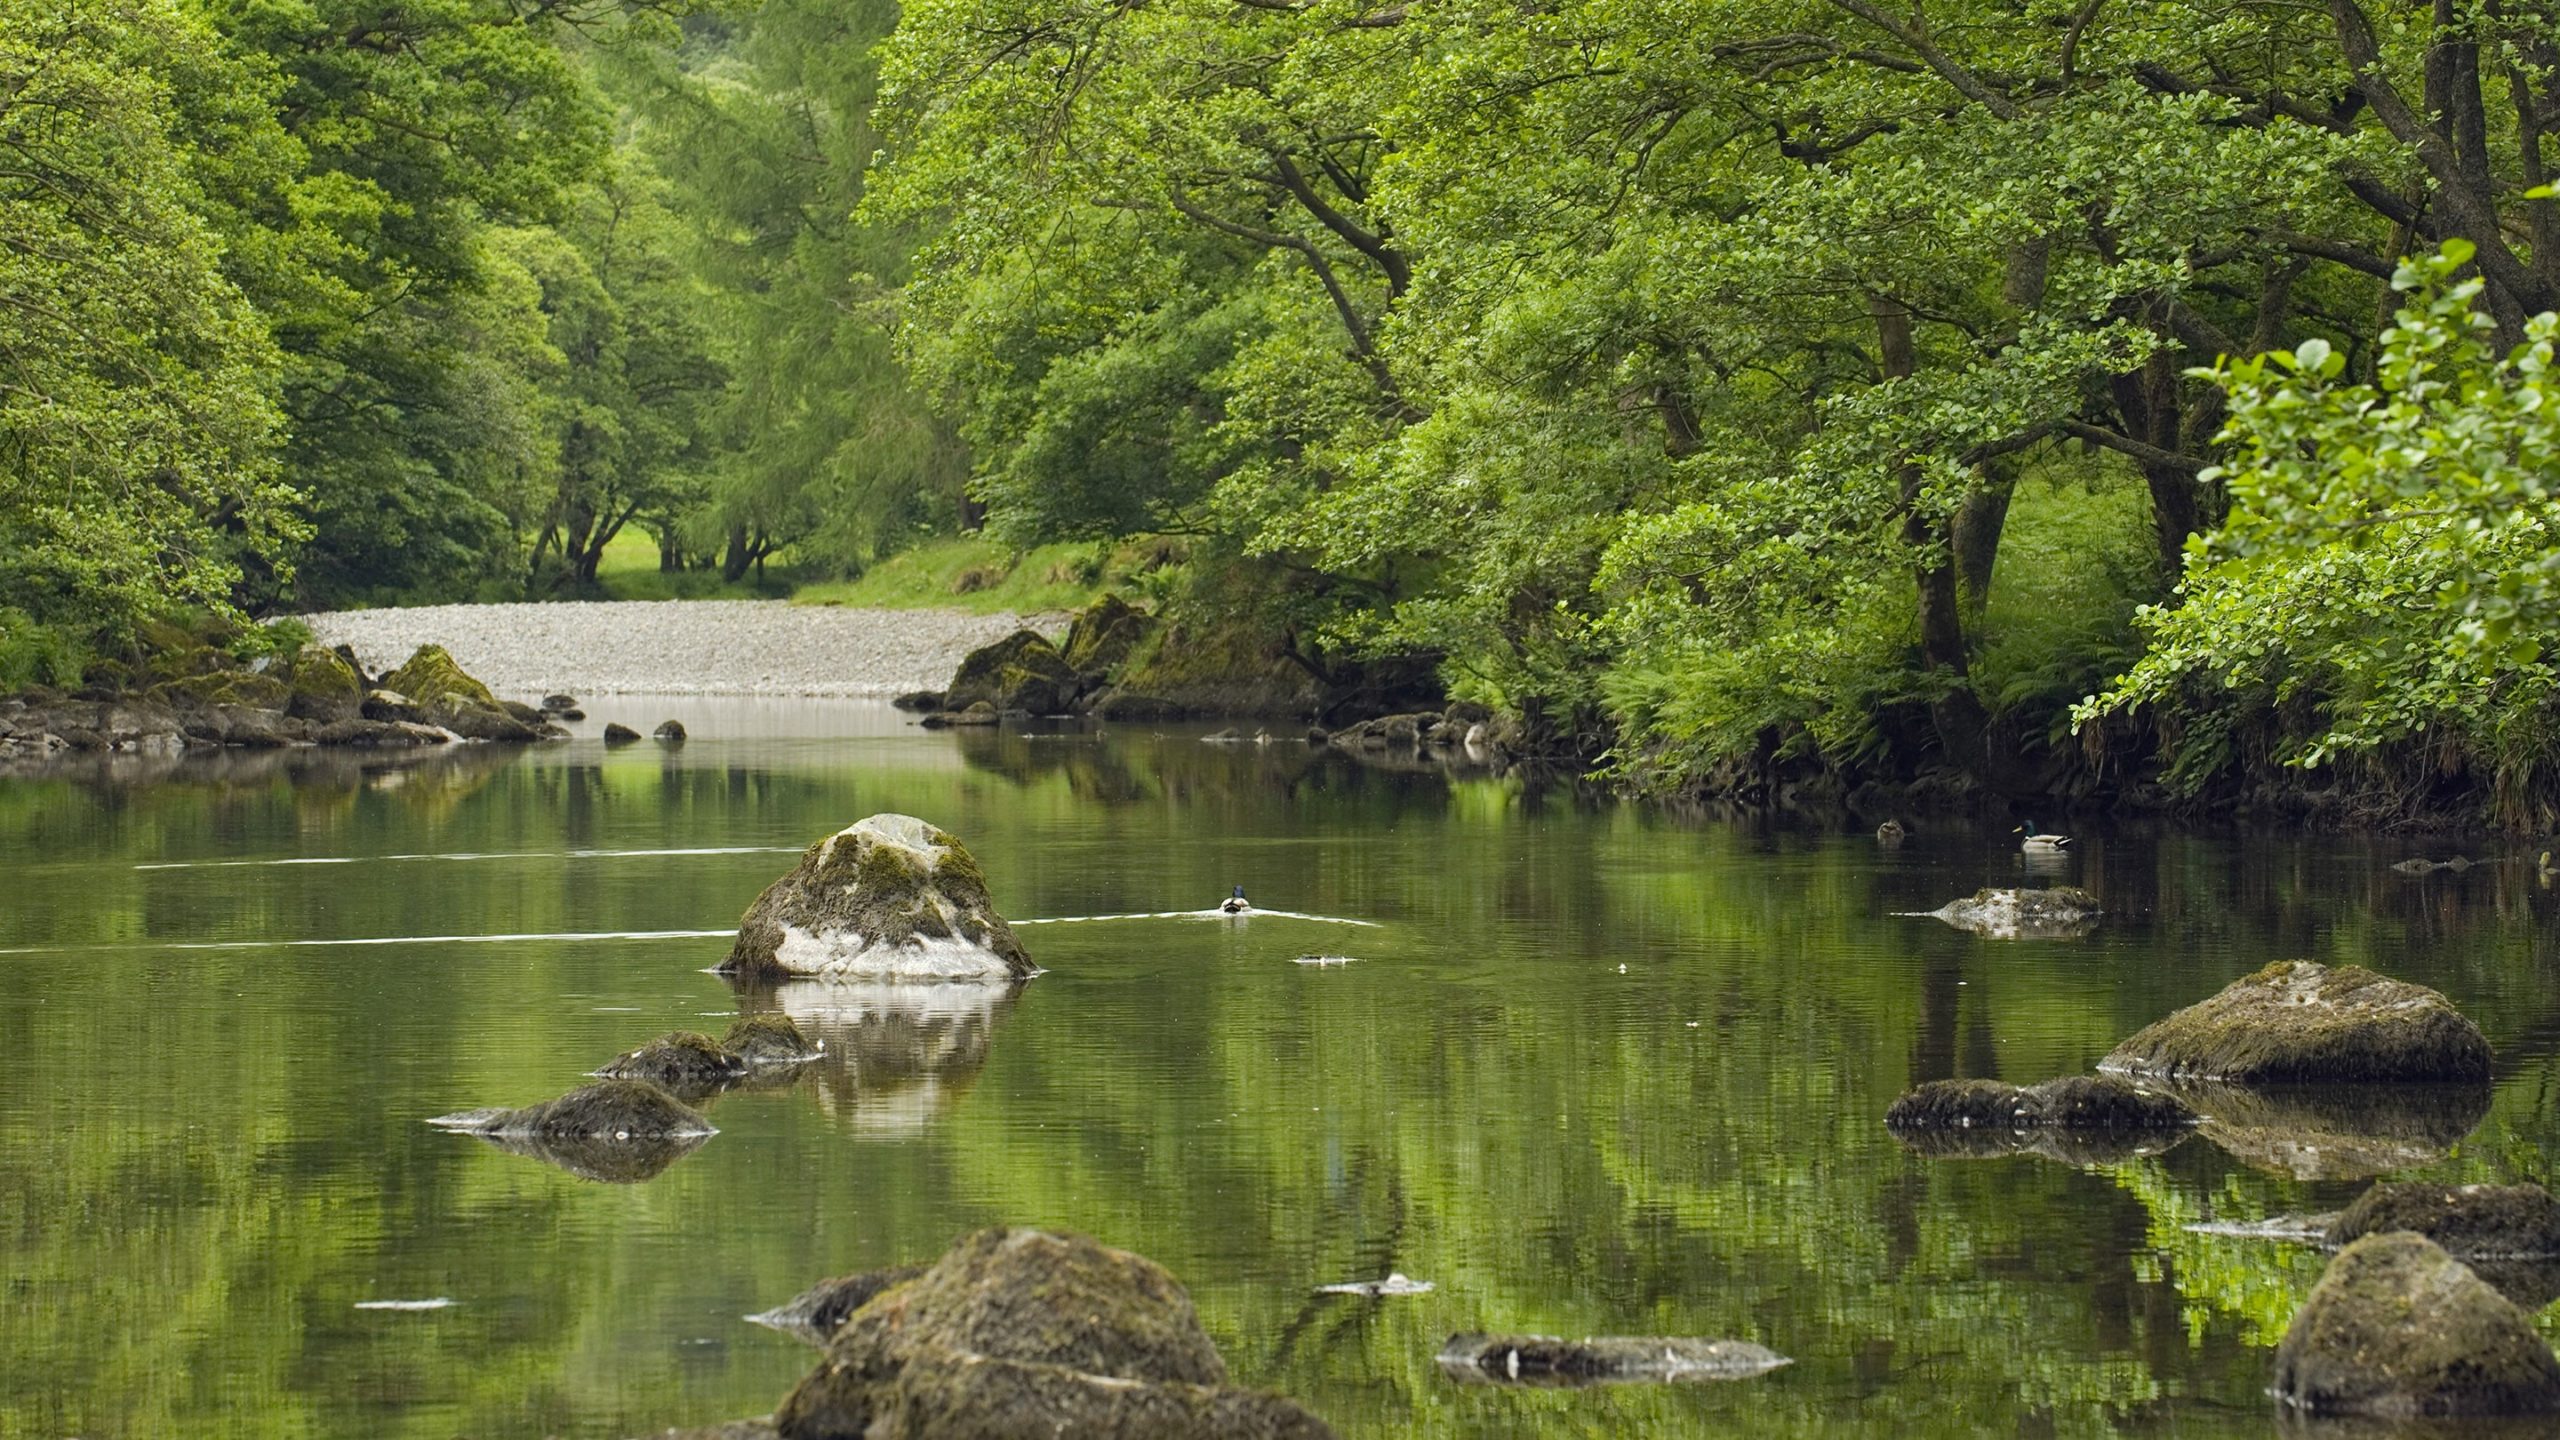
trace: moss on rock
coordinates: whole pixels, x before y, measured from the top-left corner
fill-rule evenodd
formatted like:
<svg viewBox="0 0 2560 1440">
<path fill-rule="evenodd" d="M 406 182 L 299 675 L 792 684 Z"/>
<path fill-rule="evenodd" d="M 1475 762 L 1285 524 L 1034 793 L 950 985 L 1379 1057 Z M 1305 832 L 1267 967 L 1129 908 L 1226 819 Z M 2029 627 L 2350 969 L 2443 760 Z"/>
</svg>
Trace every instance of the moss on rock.
<svg viewBox="0 0 2560 1440">
<path fill-rule="evenodd" d="M 707 1036 L 693 1031 L 673 1032 L 621 1056 L 594 1072 L 598 1077 L 649 1081 L 678 1096 L 708 1095 L 743 1077 L 749 1069 L 748 1061 Z"/>
<path fill-rule="evenodd" d="M 823 1280 L 779 1307 L 746 1317 L 750 1321 L 789 1334 L 822 1348 L 847 1319 L 881 1293 L 922 1276 L 929 1267 L 922 1264 L 910 1264 Z"/>
<path fill-rule="evenodd" d="M 909 1440 L 1060 1434 L 1198 1440 L 1221 1436 L 1316 1439 L 1332 1432 L 1291 1401 L 1228 1388 L 1225 1367 L 1178 1281 L 1153 1262 L 1072 1234 L 997 1228 L 968 1236 L 923 1274 L 882 1289 L 835 1330 L 825 1361 L 794 1390 L 774 1416 L 778 1431 L 790 1440 Z"/>
<path fill-rule="evenodd" d="M 789 1015 L 769 1012 L 741 1017 L 731 1025 L 720 1043 L 723 1048 L 746 1063 L 750 1068 L 797 1064 L 819 1058 L 822 1052 L 817 1044 L 808 1039 Z"/>
<path fill-rule="evenodd" d="M 999 710 L 1016 709 L 1048 714 L 1060 708 L 1066 692 L 1074 688 L 1078 675 L 1052 643 L 1034 631 L 1023 629 L 969 653 L 961 663 L 943 697 L 944 709 L 959 713 L 981 702 Z"/>
<path fill-rule="evenodd" d="M 2449 1185 L 2433 1183 L 2382 1183 L 2372 1186 L 2329 1227 L 2328 1242 L 2343 1246 L 2369 1234 L 2403 1231 L 2421 1234 L 2459 1259 L 2560 1257 L 2560 1201 L 2540 1185 Z"/>
<path fill-rule="evenodd" d="M 496 1136 L 532 1136 L 560 1139 L 586 1138 L 627 1139 L 705 1136 L 716 1133 L 705 1118 L 656 1085 L 639 1079 L 604 1079 L 551 1101 L 520 1109 L 475 1111 L 441 1117 L 432 1122 L 440 1127 Z"/>
<path fill-rule="evenodd" d="M 761 894 L 746 915 L 722 971 L 754 980 L 806 975 L 848 978 L 944 979 L 981 981 L 1023 979 L 1037 970 L 993 905 L 980 870 L 950 834 L 908 815 L 872 815 L 810 848 L 796 868 Z"/>
<path fill-rule="evenodd" d="M 428 643 L 417 648 L 405 663 L 382 677 L 380 688 L 390 689 L 425 707 L 440 701 L 462 701 L 494 709 L 497 701 L 485 685 L 464 671 L 443 647 Z"/>
<path fill-rule="evenodd" d="M 305 647 L 294 659 L 289 669 L 287 710 L 291 715 L 325 725 L 360 718 L 366 687 L 353 665 L 335 651 L 317 645 Z"/>
<path fill-rule="evenodd" d="M 2408 1231 L 2361 1237 L 2337 1255 L 2307 1299 L 2278 1348 L 2273 1390 L 2280 1401 L 2309 1413 L 2412 1417 L 2546 1413 L 2560 1409 L 2560 1363 L 2526 1314 L 2432 1241 Z"/>
<path fill-rule="evenodd" d="M 1068 666 L 1079 675 L 1106 674 L 1122 664 L 1153 628 L 1155 620 L 1118 595 L 1107 595 L 1074 616 L 1059 649 Z"/>
<path fill-rule="evenodd" d="M 2199 1004 L 2177 1012 L 2133 1035 L 2101 1062 L 2101 1070 L 2126 1075 L 2252 1083 L 2481 1081 L 2489 1076 L 2491 1051 L 2479 1028 L 2436 991 L 2385 977 L 2358 966 L 2331 968 L 2307 960 L 2272 963 Z"/>
</svg>

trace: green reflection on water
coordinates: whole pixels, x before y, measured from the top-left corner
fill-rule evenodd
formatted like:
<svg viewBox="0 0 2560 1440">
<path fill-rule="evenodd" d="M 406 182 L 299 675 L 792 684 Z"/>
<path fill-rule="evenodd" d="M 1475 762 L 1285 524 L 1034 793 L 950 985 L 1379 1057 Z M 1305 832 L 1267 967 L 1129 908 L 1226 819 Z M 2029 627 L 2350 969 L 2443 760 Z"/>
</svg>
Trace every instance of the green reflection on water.
<svg viewBox="0 0 2560 1440">
<path fill-rule="evenodd" d="M 2545 1181 L 2560 1009 L 2545 985 L 2552 898 L 2515 865 L 2412 881 L 2383 868 L 2400 850 L 2355 842 L 2087 834 L 2068 874 L 2117 913 L 2085 941 L 1988 943 L 1897 913 L 2019 876 L 1999 828 L 1930 827 L 1893 853 L 1846 831 L 1692 820 L 1503 780 L 1362 771 L 1298 747 L 1206 746 L 1187 736 L 926 736 L 875 716 L 812 740 L 706 708 L 686 749 L 473 751 L 397 768 L 305 755 L 0 784 L 0 865 L 16 878 L 0 928 L 0 1245 L 0 1435 L 623 1435 L 765 1411 L 807 1367 L 812 1353 L 737 1320 L 824 1275 L 922 1257 L 985 1222 L 1067 1225 L 1152 1255 L 1183 1277 L 1240 1378 L 1300 1395 L 1349 1435 L 2268 1434 L 2267 1351 L 2320 1267 L 2317 1255 L 2184 1230 L 2190 1221 L 2336 1208 L 2358 1185 L 2255 1171 L 2206 1141 L 2086 1171 L 2028 1158 L 1928 1161 L 1903 1152 L 1877 1119 L 1906 1084 L 1960 1073 L 2030 1081 L 2085 1068 L 2125 1033 L 2275 957 L 2357 960 L 2448 990 L 2498 1044 L 2501 1081 L 2484 1123 L 2424 1175 Z M 718 938 L 299 947 L 294 940 L 719 930 L 813 838 L 878 809 L 921 813 L 971 843 L 1008 915 L 1054 917 L 1205 907 L 1239 882 L 1261 903 L 1386 926 L 1162 920 L 1026 927 L 1047 974 L 1002 1004 L 921 1011 L 893 996 L 736 996 L 707 974 Z M 720 1135 L 643 1185 L 602 1185 L 419 1123 L 446 1110 L 548 1099 L 615 1054 L 669 1028 L 718 1029 L 739 1005 L 783 1005 L 830 1034 L 831 1059 L 788 1088 L 713 1102 Z M 1430 1357 L 1460 1329 L 1740 1336 L 1798 1360 L 1743 1384 L 1526 1393 L 1451 1385 Z M 1369 1301 L 1309 1292 L 1396 1269 L 1437 1284 L 1430 1296 Z M 495 856 L 151 869 L 182 862 L 372 856 Z M 358 1300 L 453 1297 L 436 1312 L 356 1311 Z M 1338 969 L 1289 963 L 1319 949 L 1358 957 Z"/>
</svg>

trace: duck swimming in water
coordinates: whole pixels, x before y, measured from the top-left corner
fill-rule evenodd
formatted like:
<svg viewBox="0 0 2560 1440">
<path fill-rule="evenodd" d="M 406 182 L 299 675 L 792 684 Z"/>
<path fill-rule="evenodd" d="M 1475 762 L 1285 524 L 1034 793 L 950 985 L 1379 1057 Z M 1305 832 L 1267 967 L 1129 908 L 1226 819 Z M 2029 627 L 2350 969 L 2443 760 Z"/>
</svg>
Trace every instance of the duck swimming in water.
<svg viewBox="0 0 2560 1440">
<path fill-rule="evenodd" d="M 1218 907 L 1221 912 L 1228 914 L 1244 914 L 1252 908 L 1244 893 L 1242 885 L 1234 886 L 1231 896 L 1222 902 Z"/>
<path fill-rule="evenodd" d="M 2069 837 L 2057 834 L 2039 833 L 2030 819 L 2016 831 L 2023 836 L 2022 849 L 2029 852 L 2044 852 L 2048 853 L 2061 851 L 2069 842 Z"/>
<path fill-rule="evenodd" d="M 1880 824 L 1875 832 L 1875 839 L 1883 845 L 1892 846 L 1901 844 L 1907 836 L 1907 829 L 1896 819 L 1889 818 Z"/>
</svg>

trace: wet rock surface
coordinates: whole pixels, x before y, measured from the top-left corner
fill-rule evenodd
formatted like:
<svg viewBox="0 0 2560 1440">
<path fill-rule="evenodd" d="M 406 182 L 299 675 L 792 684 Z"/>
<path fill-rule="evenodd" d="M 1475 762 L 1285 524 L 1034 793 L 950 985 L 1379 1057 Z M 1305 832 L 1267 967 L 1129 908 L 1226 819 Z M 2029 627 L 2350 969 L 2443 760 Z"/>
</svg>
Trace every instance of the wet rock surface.
<svg viewBox="0 0 2560 1440">
<path fill-rule="evenodd" d="M 1436 1358 L 1443 1371 L 1462 1380 L 1531 1386 L 1564 1387 L 1612 1383 L 1730 1380 L 1753 1377 L 1789 1364 L 1790 1360 L 1753 1342 L 1672 1337 L 1596 1337 L 1574 1340 L 1538 1335 L 1493 1335 L 1470 1333 L 1450 1337 Z"/>
<path fill-rule="evenodd" d="M 1987 1080 L 1949 1080 L 1923 1084 L 1898 1097 L 1885 1116 L 1886 1127 L 1908 1150 L 1945 1158 L 1988 1158 L 2028 1152 L 2074 1166 L 2106 1163 L 2167 1150 L 2191 1134 L 2199 1116 L 2176 1098 L 2113 1077 L 2066 1077 L 2025 1088 Z"/>
<path fill-rule="evenodd" d="M 2096 927 L 2103 913 L 2094 895 L 2077 888 L 2061 887 L 2049 889 L 2016 889 L 1986 888 L 1969 897 L 1961 898 L 1927 914 L 1955 928 L 1992 938 L 2065 938 L 2085 934 Z"/>
<path fill-rule="evenodd" d="M 821 1348 L 858 1309 L 889 1289 L 924 1275 L 929 1267 L 920 1263 L 831 1278 L 821 1282 L 778 1307 L 745 1317 L 748 1321 L 787 1333 Z"/>
<path fill-rule="evenodd" d="M 885 814 L 870 817 L 811 847 L 797 868 L 763 892 L 746 915 L 722 972 L 753 980 L 815 975 L 827 978 L 1001 982 L 1026 978 L 1037 971 L 1008 925 L 996 914 L 975 861 L 953 836 L 915 817 Z"/>
<path fill-rule="evenodd" d="M 2530 1317 L 2435 1243 L 2411 1232 L 2368 1235 L 2342 1250 L 2324 1273 L 2278 1347 L 2272 1391 L 2283 1404 L 2308 1413 L 2399 1417 L 2541 1414 L 2560 1409 L 2560 1361 L 2534 1328 Z"/>
<path fill-rule="evenodd" d="M 2307 960 L 2274 963 L 2206 1000 L 2148 1026 L 2109 1054 L 2099 1067 L 2106 1072 L 2139 1077 L 2218 1080 L 2248 1083 L 2486 1081 L 2491 1051 L 2482 1032 L 2440 993 L 2352 966 L 2331 968 Z"/>
<path fill-rule="evenodd" d="M 592 1072 L 598 1077 L 647 1081 L 679 1097 L 709 1095 L 744 1077 L 750 1068 L 745 1060 L 706 1035 L 688 1031 L 674 1032 L 621 1056 Z"/>
<path fill-rule="evenodd" d="M 654 1084 L 634 1079 L 606 1079 L 547 1102 L 517 1109 L 489 1109 L 461 1112 L 435 1118 L 428 1123 L 444 1129 L 493 1136 L 527 1136 L 560 1139 L 620 1139 L 701 1137 L 716 1133 L 706 1119 Z"/>
<path fill-rule="evenodd" d="M 921 1275 L 879 1290 L 833 1332 L 824 1362 L 798 1385 L 772 1417 L 776 1432 L 789 1440 L 962 1440 L 1025 1436 L 1156 1437 L 1160 1440 L 1318 1440 L 1333 1433 L 1320 1420 L 1286 1398 L 1235 1388 L 1179 1282 L 1150 1260 L 1078 1236 L 1028 1229 L 994 1229 L 967 1237 Z"/>
</svg>

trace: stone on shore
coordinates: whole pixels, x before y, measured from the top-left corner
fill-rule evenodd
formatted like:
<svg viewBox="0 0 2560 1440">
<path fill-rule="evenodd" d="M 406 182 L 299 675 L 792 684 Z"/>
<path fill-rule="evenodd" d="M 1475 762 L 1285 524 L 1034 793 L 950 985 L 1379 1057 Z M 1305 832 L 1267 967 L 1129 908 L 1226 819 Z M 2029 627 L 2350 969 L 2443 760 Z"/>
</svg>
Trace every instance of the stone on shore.
<svg viewBox="0 0 2560 1440">
<path fill-rule="evenodd" d="M 1990 938 L 2068 938 L 2086 933 L 2097 925 L 2102 912 L 2096 898 L 2087 891 L 2069 886 L 2050 889 L 2024 889 L 1986 888 L 1969 897 L 1957 899 L 1928 914 L 1953 927 Z"/>
<path fill-rule="evenodd" d="M 2408 1182 L 2374 1184 L 2329 1226 L 2328 1243 L 2342 1246 L 2368 1235 L 2402 1230 L 2421 1234 L 2452 1255 L 2465 1260 L 2560 1257 L 2560 1201 L 2540 1185 L 2448 1185 L 2436 1183 Z"/>
<path fill-rule="evenodd" d="M 2099 1065 L 2108 1073 L 2173 1080 L 2190 1078 L 2255 1084 L 2296 1083 L 2485 1081 L 2490 1071 L 2490 1048 L 2481 1031 L 2440 993 L 2353 966 L 2330 968 L 2309 960 L 2273 963 L 2205 1001 L 2157 1021 L 2122 1044 Z"/>
<path fill-rule="evenodd" d="M 480 681 L 466 673 L 440 645 L 420 645 L 405 663 L 382 678 L 382 688 L 404 698 L 419 713 L 414 717 L 375 713 L 369 698 L 366 713 L 374 718 L 395 719 L 421 718 L 470 740 L 525 741 L 544 738 L 539 724 L 529 724 L 507 710 Z"/>
<path fill-rule="evenodd" d="M 881 1288 L 834 1331 L 824 1362 L 799 1384 L 774 1415 L 775 1429 L 787 1440 L 996 1440 L 1000 1437 L 1071 1435 L 1139 1440 L 1328 1440 L 1331 1430 L 1286 1398 L 1235 1388 L 1180 1283 L 1150 1260 L 1078 1236 L 1025 1229 L 992 1229 L 967 1237 L 920 1276 Z"/>
<path fill-rule="evenodd" d="M 324 726 L 361 718 L 366 687 L 361 676 L 344 656 L 314 644 L 303 649 L 292 662 L 286 713 Z"/>
<path fill-rule="evenodd" d="M 795 869 L 766 890 L 748 910 L 722 972 L 750 979 L 821 978 L 998 982 L 1024 979 L 1037 971 L 1010 928 L 995 912 L 977 863 L 953 836 L 915 817 L 881 813 L 812 846 Z"/>
<path fill-rule="evenodd" d="M 1023 629 L 970 653 L 961 663 L 943 696 L 943 710 L 964 713 L 983 702 L 998 711 L 1016 710 L 1038 715 L 1062 712 L 1078 693 L 1078 674 L 1054 644 L 1033 630 Z"/>
<path fill-rule="evenodd" d="M 1117 595 L 1107 595 L 1074 616 L 1058 648 L 1067 665 L 1090 686 L 1098 685 L 1121 665 L 1154 628 L 1155 619 Z"/>
<path fill-rule="evenodd" d="M 2526 1314 L 2435 1243 L 2411 1232 L 2388 1232 L 2358 1239 L 2333 1259 L 2278 1347 L 2273 1392 L 2280 1401 L 2303 1412 L 2404 1418 L 2548 1413 L 2560 1409 L 2560 1363 Z"/>
<path fill-rule="evenodd" d="M 1439 1367 L 1456 1378 L 1486 1382 L 1555 1387 L 1638 1381 L 1668 1382 L 1751 1378 L 1791 1363 L 1789 1359 L 1752 1342 L 1674 1337 L 1595 1337 L 1577 1340 L 1537 1335 L 1493 1335 L 1470 1333 L 1451 1336 L 1437 1356 Z"/>
</svg>

